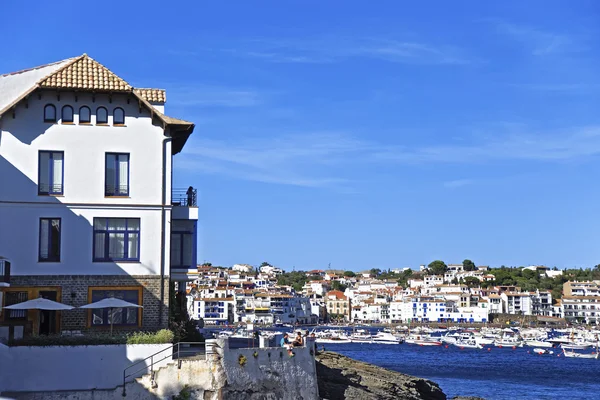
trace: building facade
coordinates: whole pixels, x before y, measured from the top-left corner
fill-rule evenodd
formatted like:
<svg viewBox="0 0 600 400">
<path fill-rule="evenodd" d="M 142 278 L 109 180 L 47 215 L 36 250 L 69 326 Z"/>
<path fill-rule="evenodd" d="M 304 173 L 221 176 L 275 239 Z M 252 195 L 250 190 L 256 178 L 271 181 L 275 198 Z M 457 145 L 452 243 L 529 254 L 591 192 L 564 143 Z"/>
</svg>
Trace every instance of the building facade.
<svg viewBox="0 0 600 400">
<path fill-rule="evenodd" d="M 195 268 L 197 211 L 194 190 L 190 188 L 172 192 L 172 156 L 180 152 L 194 128 L 193 123 L 164 116 L 165 92 L 159 89 L 137 89 L 85 54 L 78 57 L 31 69 L 0 76 L 0 171 L 6 190 L 0 192 L 0 253 L 11 260 L 11 286 L 4 289 L 3 307 L 40 296 L 77 307 L 111 296 L 144 306 L 143 309 L 116 309 L 110 316 L 108 310 L 47 312 L 39 319 L 33 311 L 4 311 L 0 317 L 0 323 L 13 328 L 21 326 L 27 332 L 58 333 L 64 330 L 105 330 L 113 322 L 115 329 L 158 329 L 168 326 L 169 280 L 186 280 L 189 269 Z"/>
</svg>

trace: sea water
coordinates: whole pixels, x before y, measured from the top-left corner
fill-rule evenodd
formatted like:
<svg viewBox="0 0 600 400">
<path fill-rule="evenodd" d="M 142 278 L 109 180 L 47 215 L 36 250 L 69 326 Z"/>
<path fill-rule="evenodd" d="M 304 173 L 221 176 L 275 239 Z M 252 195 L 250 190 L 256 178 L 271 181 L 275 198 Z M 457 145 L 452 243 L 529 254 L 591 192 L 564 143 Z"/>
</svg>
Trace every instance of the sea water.
<svg viewBox="0 0 600 400">
<path fill-rule="evenodd" d="M 480 350 L 474 349 L 460 349 L 455 346 L 422 346 L 406 344 L 392 345 L 351 343 L 353 344 L 325 344 L 326 350 L 334 351 L 355 359 L 407 374 L 428 379 L 438 383 L 449 399 L 457 395 L 482 397 L 488 400 L 531 399 L 564 400 L 569 399 L 600 399 L 600 360 L 566 358 L 560 354 L 561 349 L 548 349 L 554 351 L 554 355 L 543 355 L 533 354 L 533 349 L 526 347 L 513 349 L 492 347 Z"/>
</svg>

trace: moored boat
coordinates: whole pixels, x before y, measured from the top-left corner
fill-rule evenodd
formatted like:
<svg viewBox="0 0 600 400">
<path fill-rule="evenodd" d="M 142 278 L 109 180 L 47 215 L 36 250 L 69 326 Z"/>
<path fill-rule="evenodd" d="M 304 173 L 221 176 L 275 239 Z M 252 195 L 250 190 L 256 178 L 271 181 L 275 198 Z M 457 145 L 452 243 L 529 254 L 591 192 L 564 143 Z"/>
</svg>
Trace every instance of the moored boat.
<svg viewBox="0 0 600 400">
<path fill-rule="evenodd" d="M 483 347 L 482 345 L 477 343 L 475 339 L 468 339 L 466 340 L 458 341 L 454 343 L 452 343 L 453 345 L 462 349 L 466 348 L 473 349 L 482 349 Z"/>
</svg>

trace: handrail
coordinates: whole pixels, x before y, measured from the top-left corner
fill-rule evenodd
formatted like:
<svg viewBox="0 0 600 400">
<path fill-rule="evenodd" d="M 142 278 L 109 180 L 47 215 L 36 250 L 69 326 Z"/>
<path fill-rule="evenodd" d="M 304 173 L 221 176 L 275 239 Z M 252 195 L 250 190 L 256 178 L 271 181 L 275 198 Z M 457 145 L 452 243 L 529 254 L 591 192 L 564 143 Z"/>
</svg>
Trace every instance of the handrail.
<svg viewBox="0 0 600 400">
<path fill-rule="evenodd" d="M 144 370 L 150 369 L 150 373 L 153 380 L 154 364 L 162 361 L 170 357 L 177 355 L 178 359 L 181 353 L 180 345 L 185 344 L 193 344 L 204 345 L 204 342 L 178 342 L 149 356 L 142 360 L 136 362 L 124 369 L 123 374 L 123 387 L 122 396 L 125 397 L 126 395 L 126 385 L 127 379 L 131 377 Z M 155 361 L 154 357 L 168 350 L 172 350 L 170 354 L 159 359 Z M 143 367 L 129 373 L 126 371 L 142 363 L 144 363 Z M 150 360 L 150 365 L 146 365 L 146 361 Z M 177 349 L 174 353 L 173 350 L 177 345 Z"/>
</svg>

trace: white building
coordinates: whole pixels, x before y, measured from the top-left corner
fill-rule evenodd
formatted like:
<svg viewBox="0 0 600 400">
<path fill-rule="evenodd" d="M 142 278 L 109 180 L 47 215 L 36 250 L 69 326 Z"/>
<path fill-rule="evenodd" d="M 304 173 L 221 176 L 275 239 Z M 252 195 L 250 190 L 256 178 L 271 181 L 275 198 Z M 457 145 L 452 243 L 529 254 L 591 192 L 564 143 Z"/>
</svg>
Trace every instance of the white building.
<svg viewBox="0 0 600 400">
<path fill-rule="evenodd" d="M 424 286 L 429 286 L 442 285 L 444 282 L 444 276 L 442 275 L 426 275 L 424 278 Z"/>
<path fill-rule="evenodd" d="M 249 273 L 254 268 L 250 265 L 246 264 L 235 264 L 232 266 L 232 270 L 235 271 L 243 273 Z"/>
<path fill-rule="evenodd" d="M 503 302 L 503 308 L 506 313 L 512 314 L 529 315 L 533 315 L 533 309 L 531 299 L 528 292 L 511 292 L 505 291 L 500 294 L 501 298 Z"/>
<path fill-rule="evenodd" d="M 567 321 L 579 321 L 587 323 L 600 323 L 600 281 L 590 281 L 586 282 L 567 282 L 563 284 L 562 308 L 564 317 Z"/>
<path fill-rule="evenodd" d="M 119 309 L 113 317 L 116 329 L 155 329 L 168 325 L 169 280 L 183 281 L 188 279 L 188 271 L 196 269 L 196 233 L 197 213 L 195 191 L 191 188 L 178 191 L 172 188 L 172 156 L 180 152 L 195 126 L 191 123 L 164 115 L 165 91 L 158 89 L 137 89 L 85 54 L 75 58 L 0 76 L 0 174 L 4 189 L 0 193 L 0 254 L 12 260 L 11 287 L 5 289 L 4 306 L 40 296 L 75 306 L 79 306 L 113 296 L 143 306 L 143 309 Z M 52 311 L 42 312 L 42 324 L 36 314 L 13 311 L 4 313 L 0 320 L 14 325 L 21 323 L 35 332 L 56 333 L 66 329 L 86 330 L 105 329 L 109 324 L 108 310 L 75 310 L 59 315 Z"/>
<path fill-rule="evenodd" d="M 194 319 L 203 319 L 205 325 L 227 325 L 233 322 L 234 312 L 233 314 L 234 302 L 233 297 L 228 297 L 224 298 L 198 298 L 193 300 L 193 311 L 190 317 Z"/>
</svg>

